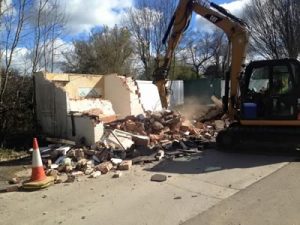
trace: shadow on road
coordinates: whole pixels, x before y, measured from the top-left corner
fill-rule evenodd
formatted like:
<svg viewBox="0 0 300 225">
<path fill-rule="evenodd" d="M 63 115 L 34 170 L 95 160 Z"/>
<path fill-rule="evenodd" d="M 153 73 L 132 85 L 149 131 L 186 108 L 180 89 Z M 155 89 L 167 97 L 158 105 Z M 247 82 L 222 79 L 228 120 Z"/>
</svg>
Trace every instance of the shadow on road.
<svg viewBox="0 0 300 225">
<path fill-rule="evenodd" d="M 6 167 L 13 166 L 11 167 L 18 166 L 22 166 L 31 165 L 31 164 L 32 157 L 31 156 L 28 156 L 18 159 L 6 161 L 0 162 L 0 167 L 4 166 Z"/>
<path fill-rule="evenodd" d="M 234 152 L 225 152 L 214 150 L 215 149 L 206 150 L 199 154 L 194 156 L 162 161 L 150 169 L 144 169 L 153 172 L 162 172 L 184 174 L 194 174 L 207 173 L 216 171 L 221 170 L 226 170 L 238 168 L 249 168 L 262 166 L 286 162 L 299 161 L 300 157 L 300 152 L 292 151 L 275 150 L 265 149 L 262 150 L 258 148 L 254 150 L 244 150 L 243 152 L 235 150 Z"/>
</svg>

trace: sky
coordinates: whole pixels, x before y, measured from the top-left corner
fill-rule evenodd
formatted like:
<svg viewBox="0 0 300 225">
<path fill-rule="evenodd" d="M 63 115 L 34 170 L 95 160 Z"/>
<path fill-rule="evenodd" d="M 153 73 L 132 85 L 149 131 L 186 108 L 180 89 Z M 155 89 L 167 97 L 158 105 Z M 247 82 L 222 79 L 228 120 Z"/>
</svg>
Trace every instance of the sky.
<svg viewBox="0 0 300 225">
<path fill-rule="evenodd" d="M 116 24 L 120 24 L 121 22 L 122 15 L 126 9 L 133 6 L 135 0 L 71 0 L 61 0 L 62 8 L 64 8 L 67 15 L 68 20 L 67 25 L 67 34 L 64 40 L 69 40 L 75 38 L 79 38 L 84 35 L 89 33 L 91 29 L 98 26 L 105 25 L 111 27 Z M 250 0 L 216 0 L 212 2 L 219 4 L 228 10 L 233 14 L 241 17 L 242 7 Z M 208 22 L 204 25 L 207 29 L 211 29 Z M 199 16 L 196 16 L 194 20 L 199 21 Z M 200 20 L 201 24 L 203 22 Z"/>
<path fill-rule="evenodd" d="M 93 28 L 105 25 L 109 27 L 112 27 L 117 24 L 121 24 L 123 13 L 129 8 L 134 6 L 134 0 L 59 0 L 60 8 L 66 15 L 67 21 L 65 34 L 59 39 L 57 41 L 56 45 L 61 47 L 57 48 L 57 53 L 58 61 L 64 60 L 64 59 L 61 53 L 69 50 L 73 48 L 72 41 L 88 37 L 89 34 Z M 242 17 L 242 10 L 245 4 L 251 0 L 214 0 L 213 2 L 222 6 L 238 17 Z M 15 56 L 13 61 L 14 67 L 19 68 L 19 69 L 28 63 L 28 57 L 27 57 L 31 50 L 28 46 L 19 46 L 15 52 Z M 214 29 L 214 25 L 208 22 L 199 16 L 194 16 L 191 26 L 202 30 L 209 31 Z M 8 2 L 12 2 L 14 0 L 7 0 Z M 207 0 L 198 0 L 202 2 Z"/>
</svg>

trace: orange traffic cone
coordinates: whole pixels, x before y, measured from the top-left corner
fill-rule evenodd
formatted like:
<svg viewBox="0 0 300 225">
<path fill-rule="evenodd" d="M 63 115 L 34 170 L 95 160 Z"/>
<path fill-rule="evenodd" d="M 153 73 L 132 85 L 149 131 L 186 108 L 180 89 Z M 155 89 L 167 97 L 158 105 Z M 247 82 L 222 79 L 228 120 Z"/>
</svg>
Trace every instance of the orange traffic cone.
<svg viewBox="0 0 300 225">
<path fill-rule="evenodd" d="M 33 141 L 33 146 L 32 163 L 32 170 L 31 181 L 41 181 L 45 179 L 46 179 L 46 177 L 42 162 L 41 155 L 39 150 L 38 141 L 37 143 L 37 138 L 34 138 Z"/>
<path fill-rule="evenodd" d="M 23 184 L 23 188 L 26 189 L 31 190 L 35 190 L 47 187 L 54 183 L 54 177 L 47 177 L 45 174 L 45 173 L 42 162 L 41 155 L 39 150 L 38 143 L 36 138 L 34 138 L 33 141 L 33 145 L 32 164 L 32 170 L 31 179 Z"/>
</svg>

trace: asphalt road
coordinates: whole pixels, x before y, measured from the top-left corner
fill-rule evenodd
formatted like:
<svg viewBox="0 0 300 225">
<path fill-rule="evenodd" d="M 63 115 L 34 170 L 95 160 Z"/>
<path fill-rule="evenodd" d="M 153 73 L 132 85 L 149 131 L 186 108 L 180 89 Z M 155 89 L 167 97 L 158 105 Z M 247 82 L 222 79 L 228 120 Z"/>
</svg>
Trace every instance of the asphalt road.
<svg viewBox="0 0 300 225">
<path fill-rule="evenodd" d="M 191 218 L 198 219 L 199 214 L 212 211 L 217 206 L 243 192 L 247 192 L 248 188 L 285 167 L 295 160 L 295 156 L 283 155 L 243 153 L 229 153 L 207 150 L 201 154 L 190 158 L 180 158 L 173 161 L 164 161 L 144 166 L 134 166 L 130 171 L 124 172 L 120 178 L 112 178 L 112 172 L 95 179 L 80 177 L 79 181 L 69 184 L 64 183 L 55 185 L 43 190 L 34 192 L 16 192 L 0 194 L 0 210 L 1 224 L 9 225 L 22 224 L 35 225 L 46 224 L 86 224 L 91 225 L 95 224 L 108 225 L 114 224 L 123 225 L 168 225 L 181 224 Z M 150 181 L 151 176 L 157 173 L 168 175 L 167 181 L 160 183 Z M 272 182 L 272 186 L 264 187 L 271 193 L 274 187 Z M 199 224 L 197 220 L 193 224 Z"/>
<path fill-rule="evenodd" d="M 300 225 L 300 176 L 300 166 L 299 162 L 295 162 L 289 164 L 278 170 L 269 176 L 257 182 L 233 196 L 221 202 L 210 209 L 202 213 L 182 224 L 183 225 L 197 225 L 201 224 L 210 225 L 281 225 Z"/>
</svg>

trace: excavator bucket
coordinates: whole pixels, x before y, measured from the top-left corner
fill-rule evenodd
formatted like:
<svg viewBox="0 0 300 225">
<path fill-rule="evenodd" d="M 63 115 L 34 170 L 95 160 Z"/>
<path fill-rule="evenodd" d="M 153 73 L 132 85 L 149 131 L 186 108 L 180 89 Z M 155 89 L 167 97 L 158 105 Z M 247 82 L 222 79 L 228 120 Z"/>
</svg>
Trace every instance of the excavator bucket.
<svg viewBox="0 0 300 225">
<path fill-rule="evenodd" d="M 159 80 L 155 82 L 155 86 L 156 85 L 158 89 L 159 95 L 161 102 L 163 108 L 167 109 L 168 107 L 168 93 L 166 87 L 166 82 L 168 81 L 164 80 Z"/>
</svg>

